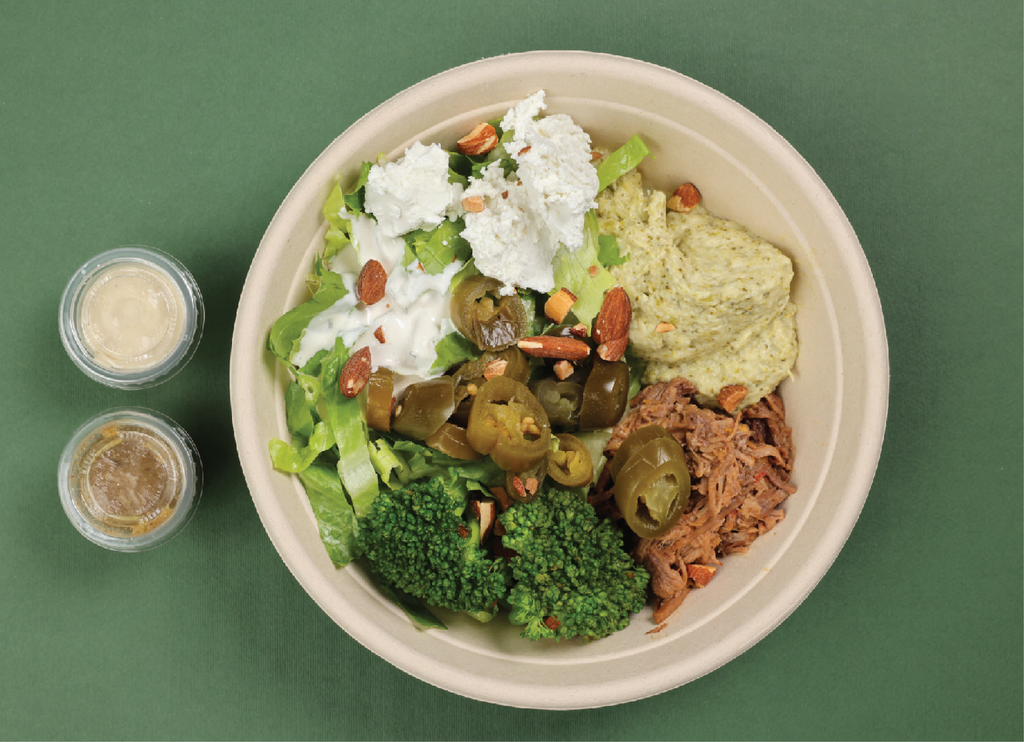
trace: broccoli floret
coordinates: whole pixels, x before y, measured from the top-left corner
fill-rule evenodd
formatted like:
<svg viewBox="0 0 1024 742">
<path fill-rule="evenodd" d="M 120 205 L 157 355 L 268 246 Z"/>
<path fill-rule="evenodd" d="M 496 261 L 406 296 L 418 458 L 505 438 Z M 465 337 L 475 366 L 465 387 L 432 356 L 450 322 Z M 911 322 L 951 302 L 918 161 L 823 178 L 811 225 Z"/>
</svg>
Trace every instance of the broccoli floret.
<svg viewBox="0 0 1024 742">
<path fill-rule="evenodd" d="M 464 518 L 468 500 L 465 488 L 457 481 L 438 476 L 431 479 L 418 481 L 397 489 L 382 491 L 373 502 L 370 512 L 360 522 L 360 542 L 373 571 L 382 582 L 439 607 L 468 613 L 481 620 L 491 618 L 497 610 L 497 602 L 507 595 L 508 565 L 502 560 L 494 560 L 480 545 L 478 520 Z"/>
<path fill-rule="evenodd" d="M 611 520 L 601 518 L 587 501 L 584 490 L 550 487 L 544 489 L 531 503 L 515 503 L 498 518 L 504 527 L 503 545 L 515 553 L 510 559 L 514 584 L 508 598 L 511 623 L 524 626 L 521 636 L 531 639 L 583 637 L 589 639 L 605 637 L 629 625 L 630 613 L 640 611 L 645 605 L 650 574 L 624 551 L 622 533 Z"/>
</svg>

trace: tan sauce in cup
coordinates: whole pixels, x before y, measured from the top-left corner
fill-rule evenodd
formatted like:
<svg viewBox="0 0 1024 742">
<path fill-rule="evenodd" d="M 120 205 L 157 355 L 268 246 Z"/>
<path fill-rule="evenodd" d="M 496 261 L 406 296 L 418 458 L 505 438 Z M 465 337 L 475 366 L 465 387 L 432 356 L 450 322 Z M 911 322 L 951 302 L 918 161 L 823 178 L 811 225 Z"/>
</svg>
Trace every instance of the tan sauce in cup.
<svg viewBox="0 0 1024 742">
<path fill-rule="evenodd" d="M 183 475 L 180 462 L 171 445 L 153 430 L 128 423 L 105 426 L 93 439 L 86 442 L 86 448 L 79 454 L 77 472 L 79 478 L 80 510 L 89 516 L 97 527 L 113 535 L 136 536 L 152 531 L 172 516 L 180 498 Z"/>
<path fill-rule="evenodd" d="M 182 338 L 185 312 L 184 298 L 180 289 L 171 277 L 155 266 L 139 262 L 115 264 L 101 270 L 91 281 L 80 304 L 78 319 L 83 343 L 98 365 L 111 369 L 130 371 L 141 371 L 159 364 L 175 350 Z"/>
</svg>

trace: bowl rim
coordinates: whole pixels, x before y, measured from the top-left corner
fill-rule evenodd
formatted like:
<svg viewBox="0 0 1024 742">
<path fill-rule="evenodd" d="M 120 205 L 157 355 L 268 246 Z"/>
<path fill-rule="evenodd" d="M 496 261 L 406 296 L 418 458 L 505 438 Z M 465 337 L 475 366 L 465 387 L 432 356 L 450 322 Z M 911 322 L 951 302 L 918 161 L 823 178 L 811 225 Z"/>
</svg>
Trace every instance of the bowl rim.
<svg viewBox="0 0 1024 742">
<path fill-rule="evenodd" d="M 230 387 L 233 427 L 242 468 L 261 521 L 283 561 L 309 595 L 354 639 L 396 667 L 430 684 L 470 698 L 508 706 L 557 709 L 590 708 L 638 700 L 688 683 L 734 659 L 770 633 L 806 598 L 831 566 L 851 533 L 866 500 L 878 463 L 887 419 L 889 375 L 888 354 L 882 310 L 870 268 L 853 229 L 832 194 L 803 157 L 768 124 L 733 99 L 677 71 L 647 62 L 605 53 L 563 50 L 543 50 L 493 56 L 449 69 L 410 86 L 357 119 L 326 147 L 294 184 L 273 217 L 254 256 L 239 301 L 232 341 L 230 364 Z M 387 638 L 370 622 L 337 615 L 327 604 L 336 586 L 305 564 L 300 537 L 287 529 L 279 505 L 257 495 L 262 475 L 249 464 L 252 456 L 267 458 L 265 442 L 253 438 L 254 413 L 243 403 L 256 371 L 254 344 L 260 335 L 243 321 L 260 299 L 251 283 L 261 256 L 275 249 L 284 232 L 282 226 L 303 196 L 301 186 L 324 176 L 325 158 L 347 136 L 375 127 L 377 121 L 448 86 L 464 85 L 526 65 L 536 68 L 571 65 L 583 69 L 596 65 L 623 75 L 638 74 L 661 86 L 683 86 L 704 105 L 725 109 L 766 146 L 784 156 L 793 176 L 814 193 L 818 210 L 826 212 L 853 281 L 864 291 L 856 307 L 865 345 L 866 385 L 877 392 L 866 399 L 859 416 L 870 423 L 856 441 L 856 456 L 848 493 L 828 525 L 830 538 L 800 566 L 800 578 L 782 586 L 768 608 L 730 633 L 728 647 L 706 647 L 688 663 L 645 676 L 640 688 L 625 688 L 623 683 L 596 683 L 583 697 L 556 681 L 525 696 L 508 691 L 517 685 L 513 677 L 499 689 L 471 675 L 463 677 L 431 666 L 430 659 L 402 646 L 388 646 Z"/>
</svg>

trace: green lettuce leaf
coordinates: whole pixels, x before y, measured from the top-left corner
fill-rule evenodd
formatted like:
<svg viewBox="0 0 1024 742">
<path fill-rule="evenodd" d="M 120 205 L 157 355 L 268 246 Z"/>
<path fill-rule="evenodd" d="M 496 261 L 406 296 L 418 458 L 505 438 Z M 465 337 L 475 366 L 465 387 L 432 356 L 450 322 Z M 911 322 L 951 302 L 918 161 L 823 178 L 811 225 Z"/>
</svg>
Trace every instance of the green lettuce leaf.
<svg viewBox="0 0 1024 742">
<path fill-rule="evenodd" d="M 455 260 L 465 262 L 471 257 L 469 242 L 460 236 L 464 226 L 462 220 L 452 221 L 446 220 L 433 230 L 415 230 L 404 235 L 403 238 L 414 253 L 428 275 L 438 275 Z"/>
<path fill-rule="evenodd" d="M 342 484 L 334 467 L 315 463 L 297 474 L 304 487 L 317 522 L 320 537 L 332 562 L 341 568 L 362 554 L 358 538 L 358 525 L 355 513 L 347 498 Z"/>
<path fill-rule="evenodd" d="M 430 369 L 432 373 L 439 373 L 468 360 L 476 359 L 480 354 L 478 347 L 460 333 L 456 331 L 444 336 L 435 346 L 436 358 Z"/>
<path fill-rule="evenodd" d="M 601 263 L 599 256 L 600 249 L 598 224 L 595 212 L 591 210 L 586 215 L 584 223 L 584 238 L 582 246 L 574 252 L 568 251 L 564 246 L 560 247 L 555 257 L 554 279 L 556 288 L 565 287 L 578 298 L 572 308 L 572 312 L 580 322 L 590 325 L 600 310 L 605 292 L 615 285 L 615 281 L 608 270 Z M 596 267 L 596 275 L 591 275 L 591 267 Z"/>
<path fill-rule="evenodd" d="M 308 324 L 315 316 L 328 309 L 347 294 L 347 290 L 341 282 L 328 279 L 310 299 L 288 311 L 273 323 L 268 339 L 268 348 L 276 357 L 286 364 L 291 365 L 290 359 L 295 351 Z"/>
<path fill-rule="evenodd" d="M 348 351 L 340 339 L 336 341 L 334 352 L 324 359 L 321 374 L 321 396 L 324 406 L 324 418 L 333 433 L 339 456 L 337 471 L 357 516 L 364 517 L 379 492 L 379 480 L 370 460 L 367 427 L 361 410 L 359 398 L 348 398 L 341 393 L 339 386 L 340 372 L 349 355 Z"/>
<path fill-rule="evenodd" d="M 601 265 L 608 267 L 615 265 L 621 265 L 629 260 L 629 254 L 623 256 L 615 236 L 600 234 L 598 240 L 598 259 Z"/>
<path fill-rule="evenodd" d="M 600 163 L 597 169 L 599 184 L 599 191 L 603 190 L 611 183 L 640 164 L 643 159 L 652 153 L 639 137 L 635 135 Z"/>
</svg>

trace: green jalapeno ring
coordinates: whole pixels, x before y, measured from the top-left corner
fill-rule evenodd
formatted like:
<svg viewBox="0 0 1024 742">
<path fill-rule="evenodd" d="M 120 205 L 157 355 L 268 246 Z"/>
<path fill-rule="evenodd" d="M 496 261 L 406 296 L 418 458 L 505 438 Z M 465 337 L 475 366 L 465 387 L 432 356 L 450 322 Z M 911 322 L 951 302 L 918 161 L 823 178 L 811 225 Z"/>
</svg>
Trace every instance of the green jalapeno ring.
<svg viewBox="0 0 1024 742">
<path fill-rule="evenodd" d="M 577 425 L 579 416 L 579 411 L 583 395 L 583 386 L 574 382 L 557 380 L 552 377 L 544 377 L 530 384 L 531 390 L 544 408 L 552 425 L 565 427 Z"/>
<path fill-rule="evenodd" d="M 465 429 L 449 422 L 444 422 L 435 433 L 425 438 L 423 442 L 429 447 L 458 459 L 469 460 L 478 460 L 483 456 L 469 445 Z"/>
<path fill-rule="evenodd" d="M 505 471 L 527 471 L 544 459 L 549 449 L 551 432 L 549 420 L 543 408 L 525 384 L 504 376 L 496 376 L 482 385 L 474 397 L 466 429 L 469 444 L 480 453 L 490 455 L 493 461 Z"/>
<path fill-rule="evenodd" d="M 557 482 L 565 486 L 576 487 L 588 486 L 592 483 L 594 476 L 594 471 L 592 458 L 588 448 L 579 438 L 567 433 L 557 434 L 558 451 L 549 451 L 547 458 L 547 473 Z"/>
<path fill-rule="evenodd" d="M 591 370 L 584 385 L 584 391 L 579 413 L 579 425 L 581 430 L 594 430 L 611 427 L 619 422 L 627 406 L 630 382 L 628 365 L 622 361 L 607 361 L 593 357 Z"/>
<path fill-rule="evenodd" d="M 671 437 L 670 433 L 663 427 L 654 423 L 634 430 L 622 443 L 609 463 L 608 469 L 611 476 L 614 481 L 621 470 L 632 456 L 647 443 L 661 437 Z"/>
<path fill-rule="evenodd" d="M 501 294 L 506 285 L 496 279 L 480 275 L 466 277 L 456 288 L 450 301 L 450 313 L 454 325 L 459 332 L 483 350 L 500 350 L 510 346 L 523 336 L 529 323 L 529 318 L 522 300 L 517 293 Z"/>
<path fill-rule="evenodd" d="M 413 384 L 407 388 L 402 402 L 396 407 L 391 429 L 414 440 L 422 440 L 434 434 L 451 415 L 455 407 L 453 378 L 449 376 L 442 376 Z"/>
<path fill-rule="evenodd" d="M 690 476 L 682 447 L 674 438 L 659 436 L 643 445 L 632 455 L 621 469 L 615 482 L 614 494 L 616 503 L 628 526 L 641 538 L 655 538 L 668 532 L 681 519 L 689 500 L 691 489 Z"/>
<path fill-rule="evenodd" d="M 390 429 L 391 414 L 394 402 L 394 374 L 389 368 L 380 367 L 371 373 L 366 387 L 367 391 L 367 399 L 366 420 L 369 427 L 387 433 Z"/>
</svg>

